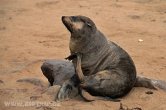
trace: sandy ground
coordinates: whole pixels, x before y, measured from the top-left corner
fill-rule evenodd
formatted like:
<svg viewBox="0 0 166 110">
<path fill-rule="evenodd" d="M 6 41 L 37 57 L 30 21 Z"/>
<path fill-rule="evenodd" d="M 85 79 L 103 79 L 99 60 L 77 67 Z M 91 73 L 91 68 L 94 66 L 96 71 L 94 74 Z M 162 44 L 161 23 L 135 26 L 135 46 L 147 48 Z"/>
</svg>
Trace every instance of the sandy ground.
<svg viewBox="0 0 166 110">
<path fill-rule="evenodd" d="M 48 87 L 48 83 L 46 79 L 42 74 L 40 67 L 42 63 L 45 59 L 62 59 L 69 55 L 69 50 L 68 46 L 70 33 L 66 30 L 61 21 L 61 16 L 66 15 L 84 15 L 93 19 L 99 29 L 111 40 L 115 42 L 126 50 L 132 57 L 136 65 L 138 73 L 150 78 L 166 80 L 166 13 L 166 0 L 90 0 L 0 0 L 0 109 L 7 110 L 29 110 L 27 109 L 36 110 L 66 110 L 64 109 L 73 110 L 88 110 L 119 110 L 119 102 L 103 101 L 85 102 L 79 97 L 66 101 L 57 103 L 61 106 L 51 107 L 53 106 L 45 107 L 47 106 L 39 107 L 34 106 L 30 107 L 7 107 L 4 105 L 4 101 L 49 101 L 53 100 L 46 95 L 42 95 L 43 91 L 42 87 L 33 85 L 28 83 L 15 82 L 19 79 L 24 78 L 32 78 L 30 77 L 38 78 L 44 81 L 44 87 Z M 160 90 L 156 91 L 152 90 L 153 94 L 149 95 L 145 93 L 150 89 L 140 88 L 135 88 L 126 96 L 120 99 L 123 104 L 130 108 L 139 107 L 145 110 L 166 110 L 166 92 Z M 144 40 L 141 42 L 137 41 L 140 39 Z M 49 96 L 53 98 L 55 96 Z"/>
</svg>

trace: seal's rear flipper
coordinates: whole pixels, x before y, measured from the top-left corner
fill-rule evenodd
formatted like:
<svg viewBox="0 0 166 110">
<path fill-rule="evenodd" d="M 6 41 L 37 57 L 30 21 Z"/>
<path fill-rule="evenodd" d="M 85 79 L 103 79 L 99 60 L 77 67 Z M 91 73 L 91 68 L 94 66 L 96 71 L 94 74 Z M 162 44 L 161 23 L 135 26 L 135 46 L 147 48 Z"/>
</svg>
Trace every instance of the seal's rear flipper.
<svg viewBox="0 0 166 110">
<path fill-rule="evenodd" d="M 166 82 L 162 80 L 155 80 L 153 79 L 151 80 L 152 82 L 155 86 L 156 87 L 157 87 L 165 91 L 166 91 Z"/>
<path fill-rule="evenodd" d="M 151 89 L 157 90 L 157 88 L 161 89 L 166 91 L 166 82 L 161 80 L 150 79 L 145 77 L 139 76 L 137 76 L 137 78 L 136 82 L 134 86 L 137 87 L 143 87 Z"/>
</svg>

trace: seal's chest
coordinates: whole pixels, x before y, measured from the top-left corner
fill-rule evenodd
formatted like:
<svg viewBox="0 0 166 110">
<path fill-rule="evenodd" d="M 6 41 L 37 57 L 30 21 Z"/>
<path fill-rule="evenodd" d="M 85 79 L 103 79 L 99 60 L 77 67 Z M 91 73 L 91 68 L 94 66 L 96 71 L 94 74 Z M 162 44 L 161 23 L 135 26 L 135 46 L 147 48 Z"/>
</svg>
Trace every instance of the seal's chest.
<svg viewBox="0 0 166 110">
<path fill-rule="evenodd" d="M 82 70 L 84 75 L 89 75 L 94 74 L 95 69 L 96 71 L 96 66 L 95 61 L 92 60 L 91 62 L 91 59 L 86 59 L 86 61 L 83 57 L 81 64 Z"/>
</svg>

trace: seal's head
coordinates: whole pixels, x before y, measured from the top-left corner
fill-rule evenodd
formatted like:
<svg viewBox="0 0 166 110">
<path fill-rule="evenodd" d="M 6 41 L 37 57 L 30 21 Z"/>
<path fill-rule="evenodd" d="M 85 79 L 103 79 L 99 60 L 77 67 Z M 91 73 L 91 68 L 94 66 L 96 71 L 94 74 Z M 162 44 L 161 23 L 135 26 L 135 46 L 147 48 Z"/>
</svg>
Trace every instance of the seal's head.
<svg viewBox="0 0 166 110">
<path fill-rule="evenodd" d="M 89 18 L 84 16 L 62 16 L 62 21 L 63 23 L 70 32 L 72 34 L 70 35 L 76 38 L 78 37 L 79 39 L 79 37 L 88 36 L 91 34 L 96 32 L 96 30 L 97 30 L 95 25 L 93 21 Z"/>
</svg>

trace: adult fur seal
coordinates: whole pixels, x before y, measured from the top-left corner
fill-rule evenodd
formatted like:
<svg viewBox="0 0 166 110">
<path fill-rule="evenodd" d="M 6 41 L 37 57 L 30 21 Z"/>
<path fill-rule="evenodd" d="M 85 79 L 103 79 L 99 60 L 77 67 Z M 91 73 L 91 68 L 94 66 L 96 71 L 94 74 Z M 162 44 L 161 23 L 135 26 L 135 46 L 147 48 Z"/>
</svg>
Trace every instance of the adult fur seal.
<svg viewBox="0 0 166 110">
<path fill-rule="evenodd" d="M 155 89 L 154 84 L 150 79 L 139 77 L 136 78 L 136 69 L 134 64 L 131 58 L 126 51 L 119 46 L 112 42 L 107 40 L 105 36 L 98 30 L 94 23 L 90 18 L 83 16 L 63 16 L 62 21 L 71 34 L 69 46 L 71 54 L 67 59 L 72 60 L 73 63 L 76 70 L 76 74 L 75 74 L 68 80 L 64 82 L 57 96 L 58 100 L 63 100 L 69 97 L 70 93 L 74 87 L 78 87 L 82 96 L 89 101 L 96 99 L 102 99 L 99 97 L 94 96 L 110 97 L 112 99 L 124 96 L 135 86 L 140 86 Z M 44 65 L 42 67 L 42 71 L 43 71 L 49 67 Z M 42 72 L 46 75 L 47 78 L 47 73 Z"/>
<path fill-rule="evenodd" d="M 71 54 L 80 53 L 81 53 L 81 69 L 83 73 L 86 77 L 85 78 L 80 80 L 80 76 L 79 79 L 82 83 L 83 79 L 85 81 L 81 84 L 81 88 L 88 92 L 89 93 L 94 96 L 102 96 L 106 97 L 115 98 L 121 97 L 125 95 L 131 90 L 134 85 L 136 81 L 136 69 L 134 64 L 131 58 L 126 51 L 114 43 L 107 40 L 105 36 L 98 30 L 94 23 L 90 18 L 83 16 L 62 16 L 62 21 L 71 34 L 69 47 L 70 49 Z M 73 63 L 76 66 L 77 61 L 74 58 Z M 59 94 L 59 98 L 61 98 L 61 91 Z"/>
</svg>

